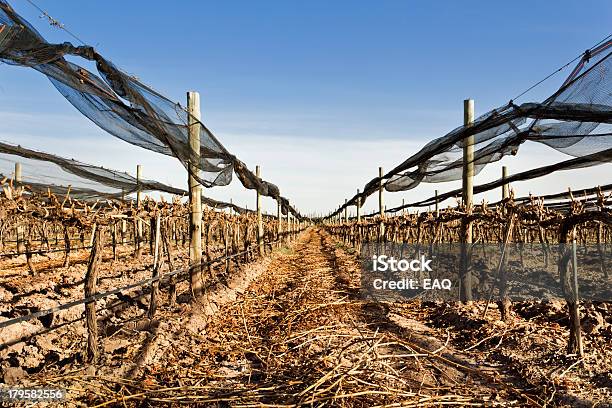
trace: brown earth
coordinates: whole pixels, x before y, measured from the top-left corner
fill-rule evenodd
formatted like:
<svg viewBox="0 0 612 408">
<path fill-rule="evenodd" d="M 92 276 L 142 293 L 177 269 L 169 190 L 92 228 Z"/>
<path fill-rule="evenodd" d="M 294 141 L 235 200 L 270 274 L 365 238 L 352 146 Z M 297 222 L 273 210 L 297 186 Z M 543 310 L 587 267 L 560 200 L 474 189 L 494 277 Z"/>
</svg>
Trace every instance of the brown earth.
<svg viewBox="0 0 612 408">
<path fill-rule="evenodd" d="M 515 305 L 512 322 L 502 324 L 494 307 L 483 317 L 484 304 L 467 305 L 415 301 L 390 303 L 369 302 L 360 297 L 360 268 L 355 254 L 321 229 L 310 228 L 291 246 L 277 249 L 271 256 L 247 266 L 232 279 L 216 282 L 199 305 L 181 304 L 176 308 L 161 307 L 156 320 L 148 321 L 144 309 L 129 309 L 130 321 L 121 320 L 106 326 L 102 342 L 103 356 L 98 365 L 86 367 L 78 358 L 55 361 L 17 379 L 17 384 L 68 389 L 67 406 L 176 406 L 187 403 L 202 406 L 343 406 L 350 407 L 395 406 L 603 406 L 612 399 L 610 372 L 612 353 L 610 342 L 610 314 L 605 304 L 588 306 L 605 320 L 585 336 L 585 359 L 563 354 L 568 330 L 564 325 L 562 305 L 528 303 Z M 65 344 L 71 333 L 66 333 L 63 339 L 47 340 L 46 335 L 22 344 L 27 348 L 35 340 L 41 350 Z M 77 354 L 83 350 L 83 333 L 78 333 L 71 349 L 60 352 Z"/>
</svg>

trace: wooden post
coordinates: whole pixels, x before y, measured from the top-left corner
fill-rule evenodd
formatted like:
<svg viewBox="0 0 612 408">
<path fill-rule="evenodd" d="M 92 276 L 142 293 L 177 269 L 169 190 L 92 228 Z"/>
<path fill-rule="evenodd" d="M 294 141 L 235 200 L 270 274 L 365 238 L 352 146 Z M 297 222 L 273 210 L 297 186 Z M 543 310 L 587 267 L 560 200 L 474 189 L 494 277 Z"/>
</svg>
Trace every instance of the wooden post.
<svg viewBox="0 0 612 408">
<path fill-rule="evenodd" d="M 94 239 L 97 227 L 97 223 L 94 223 L 92 227 L 92 232 L 90 238 L 89 245 L 90 247 L 93 246 Z"/>
<path fill-rule="evenodd" d="M 152 278 L 154 279 L 159 277 L 159 272 L 161 263 L 160 258 L 160 237 L 161 223 L 160 212 L 158 212 L 154 220 L 155 224 L 154 251 L 154 257 L 152 274 Z M 153 318 L 155 314 L 157 306 L 157 301 L 159 289 L 159 282 L 160 281 L 156 280 L 151 283 L 151 288 L 149 308 L 148 315 L 149 319 Z"/>
<path fill-rule="evenodd" d="M 384 209 L 383 188 L 383 184 L 382 180 L 383 172 L 383 168 L 379 166 L 379 179 L 380 177 L 379 186 L 379 211 L 381 218 L 384 218 L 385 214 L 384 213 Z"/>
<path fill-rule="evenodd" d="M 347 204 L 348 200 L 346 198 L 345 200 L 344 215 L 344 219 L 345 223 L 348 223 L 348 211 Z"/>
<path fill-rule="evenodd" d="M 117 247 L 117 221 L 113 219 L 112 224 L 112 245 L 113 257 L 113 261 L 117 261 L 118 260 Z"/>
<path fill-rule="evenodd" d="M 463 180 L 462 197 L 464 206 L 471 206 L 473 201 L 473 187 L 474 165 L 474 134 L 464 139 L 463 154 L 463 175 L 462 182 Z M 474 100 L 468 99 L 464 101 L 464 124 L 467 128 L 473 125 L 474 117 Z"/>
<path fill-rule="evenodd" d="M 472 223 L 465 218 L 462 218 L 461 231 L 462 238 L 461 242 L 460 287 L 460 299 L 465 302 L 472 300 L 472 283 L 470 266 L 471 260 L 472 228 Z M 474 155 L 474 136 L 472 135 L 463 139 L 463 163 L 462 192 L 463 204 L 467 212 L 467 216 L 471 215 L 473 200 Z M 474 100 L 468 99 L 464 101 L 464 126 L 469 127 L 473 124 L 474 118 Z"/>
<path fill-rule="evenodd" d="M 508 183 L 504 183 L 502 187 L 502 200 L 508 199 L 509 195 L 509 185 Z M 502 180 L 506 180 L 508 176 L 507 170 L 507 166 L 503 166 L 502 169 Z"/>
<path fill-rule="evenodd" d="M 358 197 L 357 198 L 357 205 L 356 203 L 357 210 L 356 208 L 357 216 L 357 222 L 359 223 L 361 220 L 361 211 L 360 213 L 361 207 L 361 198 L 359 197 L 360 191 L 358 188 L 357 193 Z"/>
<path fill-rule="evenodd" d="M 14 178 L 15 182 L 20 183 L 22 182 L 22 167 L 21 163 L 17 162 L 16 162 L 14 166 Z"/>
<path fill-rule="evenodd" d="M 383 183 L 382 179 L 383 173 L 383 168 L 379 167 L 379 210 L 380 217 L 379 232 L 379 241 L 382 241 L 385 233 L 385 227 L 384 223 L 385 211 L 383 196 Z"/>
<path fill-rule="evenodd" d="M 290 216 L 291 214 L 289 208 L 287 208 L 286 223 L 286 240 L 289 240 L 290 236 Z"/>
<path fill-rule="evenodd" d="M 102 257 L 103 240 L 102 228 L 97 228 L 95 232 L 93 244 L 90 254 L 89 262 L 87 272 L 85 278 L 85 287 L 84 292 L 85 298 L 91 297 L 97 293 L 97 282 L 99 267 Z M 92 300 L 85 303 L 86 321 L 88 331 L 88 335 L 86 361 L 90 363 L 95 363 L 98 358 L 98 329 L 96 315 L 96 301 Z"/>
<path fill-rule="evenodd" d="M 277 240 L 280 240 L 282 232 L 282 218 L 281 203 L 279 199 L 277 202 Z M 280 242 L 278 244 L 280 247 Z"/>
<path fill-rule="evenodd" d="M 257 237 L 259 252 L 262 257 L 264 255 L 263 236 L 263 224 L 261 208 L 261 195 L 259 191 L 257 191 L 256 196 L 256 200 L 257 222 Z M 258 164 L 256 167 L 256 176 L 260 179 L 260 167 Z"/>
<path fill-rule="evenodd" d="M 136 246 L 136 250 L 135 257 L 138 259 L 141 255 L 142 248 L 143 227 L 142 220 L 138 217 L 136 224 L 135 238 Z M 142 166 L 137 164 L 136 174 L 137 182 L 137 214 L 141 208 L 142 195 L 141 190 L 141 186 Z"/>
<path fill-rule="evenodd" d="M 122 219 L 121 222 L 121 243 L 124 244 L 125 244 L 127 231 L 127 224 L 125 219 Z"/>
<path fill-rule="evenodd" d="M 24 242 L 24 227 L 22 223 L 18 219 L 16 229 L 16 238 L 17 254 L 27 250 L 24 245 L 23 240 Z M 17 162 L 14 165 L 14 177 L 15 185 L 22 183 L 22 167 L 21 163 Z"/>
<path fill-rule="evenodd" d="M 439 205 L 438 194 L 438 190 L 435 190 L 435 213 L 437 218 L 439 215 Z"/>
<path fill-rule="evenodd" d="M 122 219 L 121 222 L 121 244 L 125 244 L 126 235 L 127 229 L 127 224 L 125 219 Z M 122 199 L 121 197 L 122 204 L 125 204 L 125 191 L 126 190 L 122 189 Z"/>
<path fill-rule="evenodd" d="M 200 154 L 200 102 L 199 93 L 190 91 L 187 94 L 188 123 L 189 143 L 191 149 L 188 172 L 189 197 L 190 209 L 190 247 L 189 251 L 190 275 L 190 289 L 194 298 L 198 298 L 203 293 L 203 282 L 201 274 L 202 250 L 202 217 L 201 186 L 197 178 L 199 174 Z"/>
</svg>

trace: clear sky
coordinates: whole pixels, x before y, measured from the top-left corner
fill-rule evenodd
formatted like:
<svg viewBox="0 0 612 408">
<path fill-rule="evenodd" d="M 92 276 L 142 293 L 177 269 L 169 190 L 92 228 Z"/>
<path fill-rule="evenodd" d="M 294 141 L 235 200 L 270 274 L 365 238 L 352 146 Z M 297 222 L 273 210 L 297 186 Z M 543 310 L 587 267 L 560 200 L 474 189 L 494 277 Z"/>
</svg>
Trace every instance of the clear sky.
<svg viewBox="0 0 612 408">
<path fill-rule="evenodd" d="M 499 1 L 306 1 L 108 1 L 100 2 L 35 0 L 38 5 L 113 62 L 172 99 L 183 102 L 187 89 L 201 92 L 203 120 L 229 149 L 251 167 L 261 164 L 263 177 L 278 184 L 282 192 L 303 211 L 328 211 L 377 174 L 377 166 L 393 167 L 433 138 L 441 136 L 462 123 L 462 99 L 474 98 L 477 115 L 503 104 L 610 33 L 612 6 L 611 1 Z M 139 150 L 104 133 L 78 113 L 37 71 L 4 65 L 0 66 L 0 139 L 131 172 L 137 163 L 143 163 L 146 176 L 178 186 L 186 185 L 184 171 L 172 159 Z M 569 186 L 584 187 L 609 182 L 610 165 L 516 185 L 518 192 L 559 192 Z M 40 13 L 24 0 L 13 0 L 9 2 L 51 42 L 76 41 L 39 17 Z M 534 145 L 524 146 L 518 156 L 506 162 L 514 172 L 566 157 Z M 210 189 L 210 196 L 253 207 L 254 194 L 234 185 Z M 389 194 L 388 204 L 421 198 L 437 188 L 444 191 L 457 185 L 449 183 L 425 186 L 406 193 Z M 523 97 L 519 102 L 542 100 L 558 87 L 568 70 Z M 482 182 L 500 174 L 498 164 L 482 175 Z M 376 200 L 370 199 L 367 204 L 373 209 Z"/>
</svg>

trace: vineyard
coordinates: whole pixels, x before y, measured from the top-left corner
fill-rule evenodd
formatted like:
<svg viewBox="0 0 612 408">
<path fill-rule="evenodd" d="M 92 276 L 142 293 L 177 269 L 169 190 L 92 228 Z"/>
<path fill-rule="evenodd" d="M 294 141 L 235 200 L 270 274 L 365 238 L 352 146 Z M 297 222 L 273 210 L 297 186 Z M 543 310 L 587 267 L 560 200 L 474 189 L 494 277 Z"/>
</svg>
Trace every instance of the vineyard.
<svg viewBox="0 0 612 408">
<path fill-rule="evenodd" d="M 339 406 L 344 407 L 612 407 L 612 187 L 608 177 L 586 180 L 587 186 L 561 185 L 556 193 L 518 196 L 515 187 L 553 174 L 597 167 L 607 169 L 612 161 L 611 35 L 507 103 L 476 117 L 472 98 L 463 101 L 463 125 L 426 143 L 394 167 L 363 184 L 356 194 L 326 212 L 301 211 L 279 186 L 262 178 L 259 165 L 253 171 L 202 122 L 199 92 L 188 91 L 184 107 L 117 66 L 30 0 L 49 25 L 83 44 L 49 42 L 5 0 L 0 0 L 0 63 L 41 74 L 82 115 L 107 134 L 142 151 L 165 155 L 179 162 L 186 189 L 144 177 L 139 163 L 135 175 L 30 147 L 27 143 L 0 142 L 0 404 L 15 406 L 144 407 L 152 406 L 253 407 Z M 503 164 L 500 177 L 482 184 L 481 170 L 530 149 L 536 143 L 568 158 L 511 173 Z M 209 189 L 226 187 L 233 181 L 253 196 L 253 208 L 209 197 Z M 565 69 L 572 69 L 551 95 L 539 102 L 515 103 L 527 92 Z M 461 187 L 430 196 L 410 191 L 421 185 L 461 181 Z M 386 198 L 403 192 L 402 205 L 387 209 Z M 364 211 L 372 194 L 377 196 L 375 211 Z M 500 197 L 491 202 L 478 194 Z"/>
<path fill-rule="evenodd" d="M 92 204 L 48 193 L 27 195 L 9 182 L 4 185 L 2 237 L 2 316 L 3 360 L 17 363 L 17 367 L 5 369 L 4 381 L 67 389 L 71 398 L 90 406 L 135 402 L 265 405 L 275 401 L 309 404 L 387 404 L 397 399 L 423 405 L 483 403 L 544 406 L 547 399 L 578 405 L 609 397 L 601 387 L 610 369 L 610 316 L 607 303 L 591 302 L 568 310 L 559 301 L 512 301 L 502 295 L 499 302 L 474 301 L 467 306 L 454 302 L 418 300 L 394 302 L 363 298 L 359 254 L 365 242 L 380 245 L 421 243 L 426 252 L 436 243 L 459 242 L 461 221 L 467 218 L 473 223 L 476 241 L 506 245 L 515 242 L 540 249 L 562 276 L 570 276 L 571 264 L 552 261 L 564 255 L 544 251 L 555 242 L 566 242 L 574 230 L 580 247 L 595 243 L 593 280 L 604 282 L 609 278 L 605 261 L 611 252 L 609 194 L 597 189 L 567 200 L 565 210 L 548 208 L 543 198 L 520 204 L 511 197 L 494 207 L 481 206 L 468 215 L 463 208 L 353 220 L 334 220 L 315 227 L 274 217 L 264 219 L 263 247 L 258 247 L 256 214 L 229 214 L 208 209 L 203 215 L 203 260 L 199 268 L 189 267 L 188 208 L 181 204 L 144 200 L 140 206 L 117 203 Z M 492 265 L 473 283 L 474 299 L 494 286 L 497 265 Z M 203 295 L 193 304 L 190 279 L 202 279 Z M 588 365 L 591 375 L 570 369 L 580 363 Z M 522 265 L 507 257 L 508 270 Z M 559 285 L 571 293 L 571 278 Z"/>
</svg>

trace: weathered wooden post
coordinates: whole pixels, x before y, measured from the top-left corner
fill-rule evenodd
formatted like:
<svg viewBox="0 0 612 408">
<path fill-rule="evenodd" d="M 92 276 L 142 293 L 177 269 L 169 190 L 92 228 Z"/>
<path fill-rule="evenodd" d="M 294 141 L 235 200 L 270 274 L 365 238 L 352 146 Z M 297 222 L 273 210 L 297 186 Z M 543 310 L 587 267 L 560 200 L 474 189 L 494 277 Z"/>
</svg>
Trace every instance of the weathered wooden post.
<svg viewBox="0 0 612 408">
<path fill-rule="evenodd" d="M 90 254 L 87 272 L 85 278 L 85 282 L 84 295 L 86 299 L 97 294 L 97 283 L 99 267 L 102 257 L 103 240 L 102 228 L 97 228 L 95 232 L 94 239 Z M 85 303 L 86 322 L 88 333 L 86 361 L 90 363 L 95 363 L 98 358 L 98 329 L 96 315 L 96 300 L 90 300 Z"/>
<path fill-rule="evenodd" d="M 190 265 L 190 287 L 192 294 L 195 298 L 199 297 L 203 291 L 203 282 L 201 273 L 202 251 L 202 215 L 201 186 L 198 180 L 200 159 L 200 107 L 200 102 L 199 93 L 190 90 L 187 94 L 188 124 L 189 144 L 191 149 L 188 170 L 189 199 L 190 207 L 190 247 L 189 251 Z"/>
<path fill-rule="evenodd" d="M 139 216 L 136 222 L 136 229 L 135 233 L 136 249 L 135 256 L 138 260 L 140 258 L 142 249 L 143 227 L 142 221 Z M 141 209 L 142 196 L 141 189 L 142 165 L 137 165 L 136 173 L 137 185 L 137 213 L 139 213 Z"/>
<path fill-rule="evenodd" d="M 121 244 L 125 244 L 127 231 L 127 224 L 126 219 L 122 218 L 121 223 Z M 122 198 L 121 200 L 124 205 L 125 203 L 125 191 L 126 190 L 122 189 Z"/>
<path fill-rule="evenodd" d="M 379 179 L 380 177 L 379 184 L 379 210 L 381 218 L 384 217 L 384 206 L 383 187 L 383 183 L 382 179 L 383 175 L 383 168 L 379 166 Z"/>
<path fill-rule="evenodd" d="M 344 216 L 344 222 L 347 223 L 348 223 L 348 207 L 347 205 L 348 201 L 349 200 L 345 199 Z"/>
<path fill-rule="evenodd" d="M 278 246 L 280 246 L 280 242 L 282 231 L 282 217 L 281 204 L 280 200 L 277 200 L 277 236 Z"/>
<path fill-rule="evenodd" d="M 113 261 L 117 261 L 118 260 L 117 247 L 117 220 L 113 218 L 112 225 L 112 245 L 113 257 Z"/>
<path fill-rule="evenodd" d="M 286 241 L 288 241 L 289 240 L 291 231 L 290 226 L 290 212 L 289 205 L 287 209 L 286 222 Z"/>
<path fill-rule="evenodd" d="M 356 203 L 357 210 L 356 208 L 357 216 L 357 222 L 359 223 L 361 220 L 361 198 L 359 197 L 360 191 L 358 188 L 357 193 L 357 205 Z"/>
<path fill-rule="evenodd" d="M 382 179 L 383 175 L 383 168 L 379 167 L 379 210 L 380 217 L 379 234 L 379 240 L 383 239 L 385 232 L 384 218 L 385 218 L 383 191 L 383 183 Z"/>
<path fill-rule="evenodd" d="M 439 204 L 438 195 L 438 191 L 436 188 L 435 193 L 435 212 L 437 218 L 439 215 Z"/>
<path fill-rule="evenodd" d="M 14 178 L 16 183 L 21 183 L 22 181 L 22 167 L 21 163 L 17 162 L 14 165 Z"/>
<path fill-rule="evenodd" d="M 97 227 L 97 223 L 94 223 L 92 227 L 92 232 L 90 238 L 89 245 L 90 247 L 94 245 L 93 244 L 95 234 Z"/>
<path fill-rule="evenodd" d="M 258 189 L 256 192 L 256 202 L 257 224 L 257 238 L 259 253 L 262 257 L 264 255 L 263 236 L 264 231 L 263 230 L 263 224 L 261 208 L 261 195 Z M 256 174 L 257 178 L 260 178 L 260 167 L 258 164 L 256 167 Z"/>
<path fill-rule="evenodd" d="M 24 228 L 21 222 L 18 219 L 16 229 L 16 240 L 17 252 L 18 254 L 25 250 L 24 244 L 23 239 L 24 241 Z M 15 186 L 22 183 L 22 167 L 21 163 L 17 162 L 14 165 L 14 176 Z"/>
<path fill-rule="evenodd" d="M 471 216 L 473 200 L 474 155 L 474 134 L 463 139 L 463 165 L 462 192 L 463 204 L 467 214 L 462 218 L 461 229 L 462 241 L 461 239 L 460 290 L 460 299 L 465 302 L 472 300 L 472 282 L 470 265 L 471 261 L 472 224 L 467 217 Z M 474 102 L 471 98 L 464 101 L 464 124 L 466 128 L 472 127 L 474 119 Z"/>
<path fill-rule="evenodd" d="M 502 200 L 506 200 L 509 196 L 509 183 L 505 182 L 502 187 Z M 507 166 L 502 166 L 502 180 L 506 180 L 508 176 L 507 170 Z"/>
</svg>

